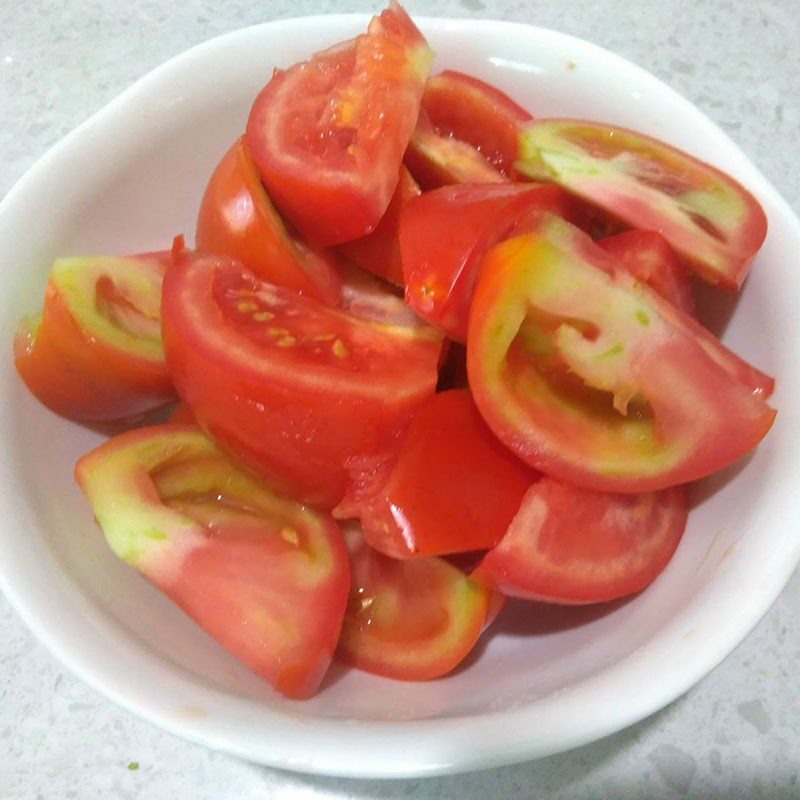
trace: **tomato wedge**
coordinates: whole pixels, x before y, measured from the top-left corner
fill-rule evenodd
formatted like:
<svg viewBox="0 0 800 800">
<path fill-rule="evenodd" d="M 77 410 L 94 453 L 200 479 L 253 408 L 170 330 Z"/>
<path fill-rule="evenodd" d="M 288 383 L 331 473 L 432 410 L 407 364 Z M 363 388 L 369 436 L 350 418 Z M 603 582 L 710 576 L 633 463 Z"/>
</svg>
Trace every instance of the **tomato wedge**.
<svg viewBox="0 0 800 800">
<path fill-rule="evenodd" d="M 441 135 L 432 124 L 425 111 L 421 109 L 415 128 L 404 157 L 404 163 L 421 187 L 426 190 L 433 189 L 452 184 L 473 183 L 508 183 L 509 179 L 494 167 L 478 150 L 468 143 Z"/>
<path fill-rule="evenodd" d="M 256 275 L 268 282 L 289 288 L 331 305 L 339 303 L 340 290 L 336 258 L 330 253 L 306 244 L 291 235 L 270 201 L 250 155 L 244 138 L 240 138 L 226 153 L 212 175 L 202 200 L 196 229 L 196 248 L 203 252 L 230 256 L 243 262 Z"/>
<path fill-rule="evenodd" d="M 340 246 L 338 251 L 354 264 L 379 276 L 399 286 L 403 286 L 403 277 L 401 257 L 399 245 L 399 226 L 400 214 L 410 200 L 420 194 L 420 188 L 408 170 L 403 165 L 400 170 L 398 183 L 389 206 L 374 231 L 366 236 Z"/>
<path fill-rule="evenodd" d="M 501 539 L 518 509 L 525 492 L 538 475 L 500 443 L 483 421 L 467 389 L 438 393 L 416 411 L 402 439 L 383 461 L 369 464 L 367 469 L 354 469 L 353 483 L 343 503 L 333 511 L 334 517 L 359 517 L 365 539 L 372 547 L 395 558 L 449 554 L 491 548 Z"/>
<path fill-rule="evenodd" d="M 435 389 L 442 338 L 428 326 L 411 327 L 377 322 L 333 309 L 290 291 L 264 283 L 233 259 L 178 251 L 163 284 L 163 333 L 167 359 L 179 394 L 201 425 L 220 445 L 294 497 L 328 509 L 340 502 L 348 482 L 346 463 L 353 457 L 381 453 L 414 411 Z"/>
<path fill-rule="evenodd" d="M 288 697 L 306 698 L 317 691 L 332 657 L 338 638 L 347 601 L 349 578 L 347 552 L 335 521 L 285 499 L 235 466 L 194 426 L 172 424 L 139 429 L 116 437 L 77 461 L 76 477 L 113 552 L 151 581 L 226 649 Z"/>
<path fill-rule="evenodd" d="M 647 284 L 663 297 L 687 314 L 695 316 L 695 303 L 688 274 L 680 263 L 670 245 L 659 233 L 652 231 L 631 230 L 599 240 L 598 244 L 614 259 L 617 266 L 624 269 L 638 279 Z"/>
<path fill-rule="evenodd" d="M 620 218 L 633 227 L 660 232 L 701 278 L 729 289 L 738 289 L 746 277 L 751 260 L 765 239 L 768 222 L 758 201 L 730 176 L 656 139 L 616 126 L 587 121 L 550 119 L 530 122 L 524 127 L 518 169 L 536 180 L 553 181 Z"/>
<path fill-rule="evenodd" d="M 133 417 L 175 399 L 175 391 L 165 362 L 160 329 L 161 287 L 167 253 L 154 253 L 129 258 L 99 257 L 59 259 L 53 264 L 45 293 L 44 309 L 40 315 L 23 319 L 14 341 L 14 357 L 17 371 L 33 394 L 46 406 L 62 416 L 81 421 L 106 421 Z"/>
<path fill-rule="evenodd" d="M 654 490 L 700 478 L 726 466 L 754 448 L 770 428 L 776 413 L 764 402 L 764 393 L 740 380 L 725 360 L 726 348 L 706 331 L 706 344 L 692 331 L 701 326 L 627 273 L 609 268 L 608 256 L 577 228 L 551 215 L 542 215 L 539 231 L 498 244 L 484 259 L 471 311 L 468 346 L 468 375 L 476 404 L 496 436 L 531 466 L 562 480 L 603 491 L 640 492 Z"/>
<path fill-rule="evenodd" d="M 361 670 L 400 680 L 419 681 L 434 679 L 452 671 L 470 652 L 480 635 L 490 612 L 496 613 L 492 591 L 470 579 L 454 566 L 439 558 L 431 558 L 397 561 L 372 550 L 355 531 L 347 531 L 345 537 L 349 549 L 352 576 L 350 595 L 337 654 L 341 660 Z"/>
<path fill-rule="evenodd" d="M 409 202 L 400 219 L 400 243 L 408 304 L 422 317 L 441 328 L 456 341 L 466 342 L 469 310 L 481 260 L 488 249 L 514 232 L 526 215 L 538 211 L 550 211 L 558 215 L 570 217 L 571 209 L 569 196 L 557 187 L 547 185 L 513 184 L 495 186 L 466 184 L 458 186 L 449 186 L 427 193 Z"/>
<path fill-rule="evenodd" d="M 440 135 L 467 143 L 476 149 L 497 170 L 508 177 L 512 175 L 514 166 L 519 157 L 520 129 L 522 124 L 533 119 L 528 112 L 500 90 L 472 76 L 452 70 L 447 70 L 428 79 L 422 101 L 422 106 Z"/>
<path fill-rule="evenodd" d="M 365 35 L 316 55 L 311 60 L 277 72 L 255 100 L 247 125 L 246 140 L 259 171 L 276 204 L 309 241 L 322 245 L 338 244 L 366 235 L 374 229 L 385 212 L 397 184 L 399 167 L 414 128 L 433 54 L 425 40 L 401 6 L 393 0 L 387 10 L 372 20 Z"/>
<path fill-rule="evenodd" d="M 487 554 L 473 576 L 509 596 L 565 604 L 583 604 L 609 601 L 641 591 L 651 583 L 666 566 L 678 545 L 686 527 L 688 508 L 685 486 L 676 486 L 662 491 L 642 494 L 624 494 L 597 492 L 544 478 L 530 487 L 517 514 L 500 543 Z"/>
</svg>

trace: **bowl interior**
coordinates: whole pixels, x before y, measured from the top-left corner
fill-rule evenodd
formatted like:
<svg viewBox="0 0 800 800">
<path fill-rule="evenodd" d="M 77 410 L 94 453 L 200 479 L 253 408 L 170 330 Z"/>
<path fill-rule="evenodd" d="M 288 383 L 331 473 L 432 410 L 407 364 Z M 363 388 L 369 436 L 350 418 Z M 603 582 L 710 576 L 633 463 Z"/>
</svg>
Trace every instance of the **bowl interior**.
<svg viewBox="0 0 800 800">
<path fill-rule="evenodd" d="M 770 235 L 740 299 L 701 292 L 707 320 L 737 352 L 778 377 L 776 428 L 752 458 L 695 487 L 689 527 L 673 562 L 650 589 L 630 601 L 596 609 L 558 609 L 513 605 L 465 666 L 445 679 L 425 684 L 398 683 L 334 667 L 319 697 L 299 704 L 283 700 L 219 648 L 152 587 L 111 555 L 71 477 L 75 459 L 101 441 L 102 435 L 51 415 L 26 393 L 10 362 L 10 344 L 18 315 L 38 308 L 52 259 L 68 254 L 125 253 L 166 247 L 177 232 L 191 240 L 202 189 L 219 158 L 244 126 L 250 103 L 275 66 L 287 65 L 354 33 L 365 18 L 336 16 L 270 24 L 241 31 L 195 49 L 147 77 L 52 151 L 7 197 L 0 213 L 1 284 L 4 298 L 0 321 L 7 365 L 2 378 L 2 503 L 7 521 L 0 534 L 3 585 L 29 623 L 75 670 L 121 702 L 186 735 L 274 764 L 348 774 L 388 774 L 393 768 L 381 765 L 382 734 L 370 744 L 367 731 L 411 737 L 405 750 L 384 751 L 395 763 L 394 774 L 459 768 L 552 751 L 621 726 L 668 702 L 724 656 L 773 600 L 799 554 L 790 479 L 793 454 L 798 451 L 796 344 L 798 292 L 788 269 L 800 247 L 797 222 L 774 191 L 725 136 L 700 113 L 649 74 L 592 45 L 548 31 L 504 23 L 428 20 L 421 24 L 438 54 L 436 68 L 463 69 L 493 82 L 537 115 L 596 118 L 636 128 L 674 143 L 730 171 L 759 196 L 770 218 Z M 516 750 L 503 743 L 502 726 L 494 741 L 481 741 L 468 753 L 426 740 L 429 732 L 456 731 L 506 712 L 537 721 Z M 282 729 L 304 735 L 302 753 L 293 760 L 276 736 Z M 370 727 L 369 722 L 438 721 L 439 726 Z M 337 738 L 357 748 L 334 759 Z M 582 698 L 582 714 L 568 698 Z M 650 657 L 650 674 L 643 674 L 644 657 Z M 357 760 L 371 754 L 371 766 Z"/>
</svg>

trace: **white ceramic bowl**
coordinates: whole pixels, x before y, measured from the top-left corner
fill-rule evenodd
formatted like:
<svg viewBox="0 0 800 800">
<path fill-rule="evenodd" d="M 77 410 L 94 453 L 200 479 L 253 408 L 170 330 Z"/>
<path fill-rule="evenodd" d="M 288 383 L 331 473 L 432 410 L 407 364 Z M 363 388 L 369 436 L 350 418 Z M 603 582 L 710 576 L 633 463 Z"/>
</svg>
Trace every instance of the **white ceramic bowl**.
<svg viewBox="0 0 800 800">
<path fill-rule="evenodd" d="M 421 685 L 395 682 L 334 668 L 320 696 L 302 703 L 282 699 L 219 648 L 152 587 L 111 555 L 71 477 L 75 458 L 100 442 L 100 435 L 48 413 L 25 390 L 10 361 L 11 342 L 18 315 L 39 306 L 51 260 L 64 254 L 123 253 L 165 247 L 177 231 L 192 233 L 202 189 L 219 157 L 244 126 L 250 102 L 276 65 L 287 65 L 363 29 L 367 17 L 347 15 L 279 21 L 239 31 L 194 48 L 151 73 L 63 140 L 24 177 L 0 205 L 0 320 L 5 363 L 0 386 L 0 585 L 32 629 L 68 667 L 114 701 L 181 736 L 267 764 L 302 771 L 351 776 L 407 776 L 462 771 L 520 761 L 577 746 L 637 721 L 679 696 L 722 660 L 758 621 L 784 585 L 800 555 L 800 496 L 796 484 L 800 436 L 800 284 L 797 277 L 800 225 L 784 201 L 732 142 L 698 110 L 654 77 L 614 54 L 575 38 L 514 23 L 459 20 L 419 20 L 438 55 L 437 66 L 467 70 L 500 86 L 538 115 L 579 116 L 615 122 L 661 137 L 729 171 L 753 191 L 767 211 L 771 231 L 723 337 L 729 345 L 778 378 L 776 427 L 751 459 L 699 487 L 686 536 L 666 572 L 645 593 L 608 611 L 511 611 L 465 667 L 446 679 Z M 722 326 L 734 304 L 716 308 L 716 324 Z"/>
</svg>

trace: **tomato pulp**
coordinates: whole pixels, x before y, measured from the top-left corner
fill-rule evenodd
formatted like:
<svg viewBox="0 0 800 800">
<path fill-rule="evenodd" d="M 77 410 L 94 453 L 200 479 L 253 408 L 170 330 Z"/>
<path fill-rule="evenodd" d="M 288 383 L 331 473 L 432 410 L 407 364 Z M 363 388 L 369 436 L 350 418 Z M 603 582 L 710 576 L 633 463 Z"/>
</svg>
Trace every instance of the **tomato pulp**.
<svg viewBox="0 0 800 800">
<path fill-rule="evenodd" d="M 497 612 L 494 593 L 447 562 L 435 557 L 401 561 L 394 560 L 371 549 L 354 530 L 345 534 L 350 554 L 352 575 L 351 591 L 337 655 L 345 662 L 365 671 L 400 680 L 415 681 L 434 679 L 450 672 L 469 654 L 485 626 L 489 615 Z"/>
</svg>

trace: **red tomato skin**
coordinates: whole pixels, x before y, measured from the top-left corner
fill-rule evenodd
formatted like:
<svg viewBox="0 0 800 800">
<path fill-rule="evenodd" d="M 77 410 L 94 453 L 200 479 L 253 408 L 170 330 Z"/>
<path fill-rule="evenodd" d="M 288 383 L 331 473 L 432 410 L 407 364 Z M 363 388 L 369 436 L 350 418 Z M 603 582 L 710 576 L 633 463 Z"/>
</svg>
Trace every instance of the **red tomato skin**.
<svg viewBox="0 0 800 800">
<path fill-rule="evenodd" d="M 602 464 L 606 454 L 589 451 L 585 442 L 594 431 L 582 418 L 580 427 L 571 417 L 562 417 L 563 409 L 535 404 L 536 411 L 523 412 L 524 402 L 504 383 L 499 386 L 487 372 L 488 344 L 500 318 L 509 314 L 510 288 L 519 268 L 518 256 L 536 239 L 522 236 L 494 247 L 484 260 L 471 313 L 467 359 L 470 384 L 477 405 L 491 430 L 526 463 L 557 479 L 599 491 L 633 493 L 655 491 L 704 477 L 725 467 L 755 448 L 772 426 L 776 412 L 764 402 L 765 392 L 745 381 L 736 373 L 735 364 L 740 361 L 706 330 L 704 340 L 693 332 L 703 327 L 642 284 L 637 288 L 671 328 L 671 336 L 659 341 L 657 349 L 634 354 L 637 378 L 647 389 L 647 397 L 658 425 L 659 440 L 668 443 L 691 428 L 691 451 L 662 471 L 649 472 L 644 461 L 636 473 L 598 471 L 594 466 L 595 457 Z M 629 274 L 615 271 L 606 254 L 576 227 L 569 225 L 570 241 L 562 243 L 575 257 L 613 275 L 614 283 L 631 291 L 635 282 Z M 705 408 L 726 409 L 710 418 L 695 419 L 685 412 L 686 399 L 675 401 L 675 375 L 680 375 L 680 386 L 691 386 L 694 398 Z M 512 421 L 515 412 L 522 412 L 527 422 Z M 751 366 L 752 374 L 761 374 Z"/>
<path fill-rule="evenodd" d="M 425 190 L 430 190 L 453 184 L 474 183 L 502 184 L 509 183 L 510 179 L 497 169 L 474 147 L 466 142 L 440 134 L 431 122 L 425 111 L 421 109 L 414 131 L 404 156 L 404 163 L 421 187 Z"/>
<path fill-rule="evenodd" d="M 598 244 L 615 260 L 616 265 L 629 272 L 636 278 L 646 283 L 660 295 L 690 316 L 695 316 L 695 303 L 689 276 L 667 241 L 659 233 L 652 231 L 631 230 L 599 240 Z"/>
<path fill-rule="evenodd" d="M 529 214 L 547 210 L 569 219 L 572 210 L 569 196 L 557 187 L 542 184 L 472 185 L 464 184 L 428 192 L 408 203 L 400 219 L 400 245 L 406 289 L 406 301 L 420 316 L 441 328 L 457 342 L 466 343 L 470 305 L 482 258 L 494 244 L 517 233 L 517 227 Z"/>
<path fill-rule="evenodd" d="M 352 516 L 354 509 L 362 525 L 365 540 L 377 550 L 395 558 L 441 555 L 491 548 L 503 536 L 525 493 L 538 474 L 510 453 L 496 438 L 483 421 L 467 389 L 443 392 L 434 396 L 417 410 L 398 445 L 380 464 L 354 472 L 352 485 L 341 509 L 334 509 L 334 515 Z"/>
<path fill-rule="evenodd" d="M 376 227 L 389 204 L 396 185 L 402 157 L 412 133 L 433 54 L 420 32 L 400 5 L 392 0 L 389 7 L 371 22 L 367 34 L 318 54 L 312 60 L 276 73 L 254 102 L 247 125 L 246 139 L 259 172 L 276 204 L 308 241 L 323 246 L 339 244 L 367 235 Z"/>
<path fill-rule="evenodd" d="M 429 558 L 397 561 L 370 548 L 359 536 L 357 540 L 347 535 L 351 564 L 351 592 L 337 652 L 338 659 L 360 670 L 397 680 L 416 681 L 432 680 L 451 672 L 470 653 L 491 615 L 496 616 L 499 604 L 491 590 L 466 576 L 442 558 Z"/>
<path fill-rule="evenodd" d="M 663 571 L 677 548 L 686 527 L 688 512 L 686 486 L 678 486 L 648 494 L 618 494 L 592 491 L 545 477 L 530 488 L 505 537 L 485 556 L 473 576 L 509 597 L 571 605 L 605 602 L 643 591 Z"/>
<path fill-rule="evenodd" d="M 165 278 L 163 332 L 167 358 L 178 392 L 202 426 L 222 448 L 259 473 L 265 475 L 290 496 L 320 508 L 332 508 L 341 500 L 349 481 L 346 464 L 351 458 L 383 452 L 417 406 L 434 393 L 441 340 L 428 333 L 392 335 L 393 328 L 367 323 L 280 288 L 261 284 L 239 263 L 230 259 L 179 255 Z M 278 317 L 275 326 L 296 325 L 284 333 L 286 347 L 279 345 L 268 350 L 239 334 L 214 297 L 223 282 L 240 278 L 276 298 L 272 315 L 289 308 L 290 316 Z M 377 364 L 368 377 L 354 367 L 352 375 L 329 369 L 303 353 L 314 345 L 303 338 L 305 324 L 313 324 L 319 330 L 338 332 L 353 351 L 341 354 L 346 358 Z M 334 337 L 318 344 L 335 362 Z M 395 363 L 385 359 L 390 349 Z"/>
<path fill-rule="evenodd" d="M 289 288 L 330 305 L 336 305 L 341 297 L 335 257 L 330 253 L 293 240 L 266 193 L 243 136 L 226 152 L 209 181 L 202 200 L 196 228 L 196 248 L 202 252 L 230 256 L 243 262 L 253 272 L 265 281 Z"/>
<path fill-rule="evenodd" d="M 175 529 L 153 473 L 186 457 L 187 441 L 204 440 L 201 455 L 222 460 L 217 451 L 195 425 L 172 423 L 138 429 L 119 435 L 82 457 L 76 464 L 75 478 L 105 528 L 119 514 L 116 503 L 124 499 L 129 509 L 125 527 L 131 530 L 135 545 L 118 553 L 111 537 L 108 542 L 116 554 L 145 576 L 230 653 L 287 697 L 304 700 L 317 692 L 334 654 L 344 616 L 350 580 L 348 557 L 341 533 L 333 519 L 279 498 L 275 519 L 288 523 L 295 538 L 294 549 L 277 531 L 261 536 L 224 525 L 187 525 L 186 515 Z M 274 627 L 258 633 L 260 618 L 275 613 L 303 632 L 299 640 L 282 639 Z M 221 498 L 231 491 L 239 507 L 259 508 L 258 497 L 235 495 L 235 479 L 218 488 Z M 141 450 L 162 452 L 148 470 L 142 462 Z M 107 484 L 102 486 L 110 470 L 118 477 L 112 488 L 118 495 L 109 497 Z M 199 501 L 209 500 L 208 484 L 196 488 Z M 154 522 L 161 537 L 157 541 L 150 536 Z M 180 498 L 191 504 L 192 487 Z M 141 531 L 135 530 L 136 513 L 141 515 Z M 259 492 L 275 495 L 269 488 L 257 485 Z M 298 562 L 301 552 L 305 558 L 305 570 Z M 303 578 L 302 586 L 296 583 L 298 570 Z"/>
<path fill-rule="evenodd" d="M 354 264 L 398 286 L 403 286 L 403 276 L 401 256 L 399 244 L 399 223 L 401 212 L 412 198 L 419 196 L 422 191 L 406 167 L 401 165 L 397 186 L 387 209 L 376 228 L 367 236 L 339 246 L 338 251 Z"/>
<path fill-rule="evenodd" d="M 532 119 L 531 114 L 498 89 L 472 76 L 452 70 L 446 70 L 428 80 L 422 102 L 422 106 L 440 135 L 467 143 L 484 156 L 495 169 L 509 177 L 513 175 L 513 167 L 519 155 L 519 129 L 521 124 Z"/>
<path fill-rule="evenodd" d="M 67 301 L 51 283 L 47 285 L 41 322 L 32 343 L 32 333 L 22 326 L 14 339 L 14 357 L 16 369 L 30 391 L 49 409 L 66 418 L 84 422 L 114 421 L 134 417 L 174 400 L 176 395 L 166 363 L 140 357 L 86 334 L 77 324 Z M 164 264 L 165 252 L 138 256 Z"/>
</svg>

